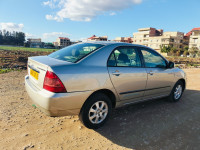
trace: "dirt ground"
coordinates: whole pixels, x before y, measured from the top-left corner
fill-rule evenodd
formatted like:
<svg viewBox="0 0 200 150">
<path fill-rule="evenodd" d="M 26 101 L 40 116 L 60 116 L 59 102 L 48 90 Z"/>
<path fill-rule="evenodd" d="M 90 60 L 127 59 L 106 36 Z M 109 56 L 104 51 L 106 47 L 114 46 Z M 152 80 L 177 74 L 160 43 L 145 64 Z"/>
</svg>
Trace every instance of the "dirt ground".
<svg viewBox="0 0 200 150">
<path fill-rule="evenodd" d="M 27 67 L 27 63 L 28 57 L 32 56 L 47 55 L 50 53 L 48 52 L 38 52 L 22 51 L 12 50 L 14 51 L 6 50 L 1 50 L 0 48 L 0 70 L 1 68 L 3 69 L 7 68 L 14 69 L 26 69 Z"/>
<path fill-rule="evenodd" d="M 84 127 L 79 121 L 77 116 L 56 117 L 56 118 L 47 116 L 32 106 L 32 103 L 25 90 L 24 85 L 24 76 L 27 74 L 26 71 L 19 72 L 17 71 L 4 74 L 0 74 L 0 149 L 4 150 L 9 149 L 17 150 L 18 149 L 44 149 L 63 150 L 78 149 L 82 150 L 87 149 L 122 149 L 153 150 L 200 150 L 200 69 L 187 69 L 186 71 L 188 79 L 187 89 L 184 94 L 181 101 L 177 103 L 172 103 L 168 102 L 164 99 L 155 100 L 138 104 L 132 105 L 114 110 L 110 120 L 105 125 L 103 128 L 96 130 L 91 130 Z"/>
<path fill-rule="evenodd" d="M 44 52 L 36 51 L 32 52 L 28 51 L 13 50 L 4 50 L 0 49 L 0 69 L 20 69 L 20 70 L 28 68 L 27 67 L 27 63 L 28 57 L 35 56 L 47 55 L 51 53 L 52 52 Z M 167 57 L 168 60 L 173 62 L 180 68 L 200 68 L 200 58 L 195 58 L 177 57 Z"/>
</svg>

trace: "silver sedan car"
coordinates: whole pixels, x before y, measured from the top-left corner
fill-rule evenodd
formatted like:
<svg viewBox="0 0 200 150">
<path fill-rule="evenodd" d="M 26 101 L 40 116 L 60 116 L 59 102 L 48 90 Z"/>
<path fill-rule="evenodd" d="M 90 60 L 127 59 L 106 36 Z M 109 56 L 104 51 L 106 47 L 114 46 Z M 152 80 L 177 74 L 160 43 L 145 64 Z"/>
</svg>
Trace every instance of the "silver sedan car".
<svg viewBox="0 0 200 150">
<path fill-rule="evenodd" d="M 126 43 L 106 42 L 85 42 L 66 47 L 47 56 L 28 57 L 28 74 L 25 78 L 25 82 L 26 90 L 36 106 L 51 116 L 78 115 L 84 125 L 89 128 L 99 128 L 106 122 L 110 115 L 113 108 L 119 107 L 129 104 L 158 98 L 167 97 L 171 101 L 175 102 L 179 101 L 186 86 L 186 74 L 180 69 L 174 67 L 174 63 L 167 60 L 156 51 L 148 47 Z"/>
</svg>

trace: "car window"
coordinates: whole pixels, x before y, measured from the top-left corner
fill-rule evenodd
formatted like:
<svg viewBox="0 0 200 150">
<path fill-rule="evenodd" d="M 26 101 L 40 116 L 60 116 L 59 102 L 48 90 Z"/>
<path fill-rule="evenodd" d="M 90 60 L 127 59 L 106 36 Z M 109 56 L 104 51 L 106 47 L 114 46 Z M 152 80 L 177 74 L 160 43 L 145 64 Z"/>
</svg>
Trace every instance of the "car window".
<svg viewBox="0 0 200 150">
<path fill-rule="evenodd" d="M 116 49 L 112 52 L 112 53 L 108 61 L 108 66 L 112 66 L 115 67 L 113 66 L 124 67 L 141 67 L 141 63 L 139 55 L 137 52 L 136 48 L 132 47 L 120 47 Z"/>
<path fill-rule="evenodd" d="M 150 68 L 166 68 L 166 63 L 165 61 L 160 55 L 153 51 L 148 49 L 141 49 L 141 51 L 143 55 L 145 66 L 145 67 Z"/>
<path fill-rule="evenodd" d="M 108 62 L 108 66 L 116 66 L 115 54 L 113 52 L 110 57 Z"/>
<path fill-rule="evenodd" d="M 104 45 L 99 44 L 87 43 L 84 43 L 80 44 L 75 44 L 64 48 L 53 53 L 49 55 L 48 56 L 53 58 L 66 61 L 70 62 L 74 62 L 73 63 L 78 61 L 82 59 L 82 58 L 86 56 L 90 53 L 104 46 Z"/>
</svg>

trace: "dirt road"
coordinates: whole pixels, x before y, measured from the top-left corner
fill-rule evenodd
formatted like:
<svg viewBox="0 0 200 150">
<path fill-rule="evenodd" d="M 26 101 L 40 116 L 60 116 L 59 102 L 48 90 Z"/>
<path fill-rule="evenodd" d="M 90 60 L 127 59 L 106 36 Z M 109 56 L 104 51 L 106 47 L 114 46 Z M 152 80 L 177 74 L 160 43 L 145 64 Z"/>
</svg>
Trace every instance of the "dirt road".
<svg viewBox="0 0 200 150">
<path fill-rule="evenodd" d="M 129 106 L 115 110 L 110 120 L 103 128 L 96 130 L 90 130 L 84 127 L 79 121 L 77 116 L 71 117 L 59 117 L 55 118 L 46 116 L 41 112 L 33 107 L 31 101 L 24 88 L 24 76 L 26 75 L 26 71 L 18 72 L 12 72 L 4 74 L 0 74 L 0 149 L 4 150 L 9 149 L 58 149 L 63 150 L 78 149 L 82 150 L 87 149 L 115 149 L 160 150 L 174 150 L 178 149 L 185 150 L 200 150 L 200 69 L 190 69 L 185 70 L 188 76 L 188 85 L 181 101 L 177 103 L 172 103 L 168 102 L 164 99 L 156 100 Z"/>
</svg>

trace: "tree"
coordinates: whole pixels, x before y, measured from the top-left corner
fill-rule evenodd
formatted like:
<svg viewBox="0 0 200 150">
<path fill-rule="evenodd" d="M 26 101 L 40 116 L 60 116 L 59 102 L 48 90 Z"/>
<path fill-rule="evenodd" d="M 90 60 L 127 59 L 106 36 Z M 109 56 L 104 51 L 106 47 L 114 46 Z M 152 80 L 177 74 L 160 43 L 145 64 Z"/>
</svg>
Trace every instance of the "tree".
<svg viewBox="0 0 200 150">
<path fill-rule="evenodd" d="M 189 49 L 189 47 L 188 46 L 184 46 L 183 50 L 186 51 L 190 50 Z"/>
<path fill-rule="evenodd" d="M 17 41 L 17 45 L 19 45 L 23 46 L 24 44 L 25 38 L 25 34 L 22 32 L 15 32 L 17 33 L 16 36 Z"/>
<path fill-rule="evenodd" d="M 3 44 L 3 35 L 1 29 L 0 32 L 0 45 Z"/>
<path fill-rule="evenodd" d="M 189 49 L 190 57 L 193 57 L 194 58 L 199 56 L 199 52 L 200 53 L 198 48 L 197 47 L 193 47 Z"/>
<path fill-rule="evenodd" d="M 181 51 L 179 50 L 177 50 L 175 54 L 177 55 L 175 56 L 180 56 L 181 55 Z"/>
<path fill-rule="evenodd" d="M 188 51 L 184 51 L 183 54 L 183 56 L 187 57 L 188 54 L 189 56 L 189 52 Z"/>
<path fill-rule="evenodd" d="M 161 48 L 161 52 L 164 53 L 169 53 L 171 51 L 171 47 L 169 46 L 162 45 Z"/>
<path fill-rule="evenodd" d="M 175 53 L 177 52 L 177 48 L 176 47 L 172 47 L 171 50 L 174 54 Z"/>
<path fill-rule="evenodd" d="M 3 45 L 14 45 L 23 46 L 24 44 L 25 38 L 25 34 L 22 32 L 14 32 L 16 31 L 10 32 L 5 30 L 1 31 L 0 29 L 0 44 Z"/>
</svg>

